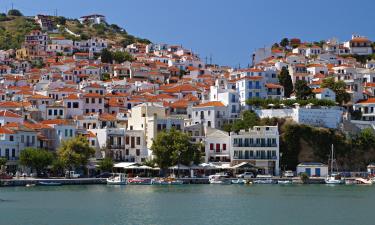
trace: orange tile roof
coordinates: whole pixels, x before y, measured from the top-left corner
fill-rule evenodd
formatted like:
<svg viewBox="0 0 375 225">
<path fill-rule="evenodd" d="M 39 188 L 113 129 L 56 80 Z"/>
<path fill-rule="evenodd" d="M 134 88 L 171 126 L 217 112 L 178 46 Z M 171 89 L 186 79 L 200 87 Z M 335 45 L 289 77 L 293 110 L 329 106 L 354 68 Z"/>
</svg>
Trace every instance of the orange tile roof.
<svg viewBox="0 0 375 225">
<path fill-rule="evenodd" d="M 9 129 L 2 127 L 0 127 L 0 134 L 15 134 L 15 132 Z"/>
<path fill-rule="evenodd" d="M 189 101 L 182 99 L 183 100 L 179 100 L 172 103 L 170 105 L 171 108 L 187 108 L 188 106 Z"/>
<path fill-rule="evenodd" d="M 283 86 L 279 84 L 270 83 L 266 83 L 265 86 L 268 88 L 283 88 Z"/>
<path fill-rule="evenodd" d="M 50 120 L 44 120 L 39 123 L 41 123 L 47 125 L 65 125 L 69 124 L 69 121 L 65 119 L 52 119 Z"/>
<path fill-rule="evenodd" d="M 225 105 L 220 101 L 212 101 L 210 102 L 202 103 L 198 105 L 197 105 L 193 107 L 224 107 Z"/>
<path fill-rule="evenodd" d="M 365 100 L 361 100 L 356 103 L 360 104 L 374 104 L 375 102 L 375 98 L 369 98 Z"/>
<path fill-rule="evenodd" d="M 18 118 L 22 118 L 22 116 L 20 116 L 20 115 L 13 112 L 6 110 L 2 110 L 4 111 L 0 111 L 0 117 L 7 117 Z"/>
</svg>

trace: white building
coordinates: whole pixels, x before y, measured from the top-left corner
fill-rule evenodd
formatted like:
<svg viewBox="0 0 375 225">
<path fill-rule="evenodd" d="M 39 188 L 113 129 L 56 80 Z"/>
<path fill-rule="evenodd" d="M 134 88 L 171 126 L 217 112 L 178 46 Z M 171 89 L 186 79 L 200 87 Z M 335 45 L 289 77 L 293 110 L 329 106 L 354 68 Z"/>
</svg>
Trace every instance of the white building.
<svg viewBox="0 0 375 225">
<path fill-rule="evenodd" d="M 312 91 L 315 95 L 316 100 L 317 99 L 321 99 L 330 100 L 335 102 L 336 100 L 336 96 L 335 92 L 328 88 L 317 88 L 312 90 Z"/>
<path fill-rule="evenodd" d="M 302 174 L 300 173 L 305 173 L 310 177 L 324 177 L 328 176 L 328 166 L 322 163 L 306 162 L 304 163 L 302 163 L 298 164 L 296 169 L 297 175 Z"/>
<path fill-rule="evenodd" d="M 242 130 L 237 133 L 231 131 L 230 140 L 231 145 L 230 149 L 231 159 L 231 164 L 234 165 L 244 162 L 248 162 L 261 170 L 260 173 L 265 174 L 279 175 L 279 134 L 277 126 L 255 126 L 248 131 Z"/>
<path fill-rule="evenodd" d="M 297 123 L 299 123 L 314 126 L 332 128 L 338 128 L 342 120 L 342 116 L 343 112 L 340 108 L 336 107 L 306 107 L 302 108 L 297 106 L 296 108 L 272 109 L 266 109 L 254 110 L 260 118 L 270 118 L 274 117 L 281 118 L 291 118 Z"/>
<path fill-rule="evenodd" d="M 230 162 L 231 158 L 230 151 L 230 138 L 229 133 L 221 130 L 216 129 L 212 129 L 208 128 L 206 133 L 205 142 L 205 162 Z"/>
<path fill-rule="evenodd" d="M 372 41 L 370 41 L 367 37 L 356 35 L 352 35 L 352 39 L 344 43 L 344 47 L 346 47 L 350 49 L 350 53 L 352 54 L 363 55 L 368 55 L 372 54 Z"/>
</svg>

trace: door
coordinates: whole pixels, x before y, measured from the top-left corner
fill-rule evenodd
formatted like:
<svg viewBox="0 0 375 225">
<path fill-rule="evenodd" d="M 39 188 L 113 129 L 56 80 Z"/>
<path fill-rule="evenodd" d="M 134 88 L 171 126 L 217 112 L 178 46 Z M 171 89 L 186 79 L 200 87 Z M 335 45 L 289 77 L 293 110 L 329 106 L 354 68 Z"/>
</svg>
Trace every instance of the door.
<svg viewBox="0 0 375 225">
<path fill-rule="evenodd" d="M 320 177 L 321 175 L 321 169 L 320 168 L 316 168 L 315 171 L 315 176 Z"/>
<path fill-rule="evenodd" d="M 311 176 L 311 168 L 306 168 L 305 171 L 305 173 L 309 176 Z"/>
</svg>

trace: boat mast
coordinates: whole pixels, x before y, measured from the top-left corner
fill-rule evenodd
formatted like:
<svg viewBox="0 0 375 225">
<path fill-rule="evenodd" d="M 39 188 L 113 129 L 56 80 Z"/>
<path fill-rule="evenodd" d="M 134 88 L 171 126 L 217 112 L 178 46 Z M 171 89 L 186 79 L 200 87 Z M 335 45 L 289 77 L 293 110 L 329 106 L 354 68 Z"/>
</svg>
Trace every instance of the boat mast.
<svg viewBox="0 0 375 225">
<path fill-rule="evenodd" d="M 333 172 L 333 167 L 334 153 L 334 147 L 332 143 L 331 148 L 331 175 Z"/>
</svg>

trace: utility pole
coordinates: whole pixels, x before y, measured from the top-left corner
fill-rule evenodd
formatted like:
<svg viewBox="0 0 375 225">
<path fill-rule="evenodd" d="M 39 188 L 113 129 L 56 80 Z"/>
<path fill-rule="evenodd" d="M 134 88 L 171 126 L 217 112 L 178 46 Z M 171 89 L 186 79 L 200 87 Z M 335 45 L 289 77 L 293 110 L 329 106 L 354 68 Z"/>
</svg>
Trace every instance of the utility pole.
<svg viewBox="0 0 375 225">
<path fill-rule="evenodd" d="M 212 54 L 210 54 L 210 65 L 212 65 Z"/>
</svg>

